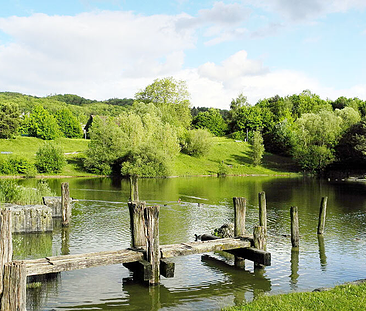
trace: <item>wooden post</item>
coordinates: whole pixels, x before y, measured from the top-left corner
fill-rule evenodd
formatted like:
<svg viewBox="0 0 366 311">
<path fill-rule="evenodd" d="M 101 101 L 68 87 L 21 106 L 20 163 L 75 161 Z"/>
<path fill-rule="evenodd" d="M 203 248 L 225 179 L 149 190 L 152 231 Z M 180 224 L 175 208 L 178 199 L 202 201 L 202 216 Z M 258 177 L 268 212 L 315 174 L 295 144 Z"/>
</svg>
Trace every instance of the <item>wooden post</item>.
<svg viewBox="0 0 366 311">
<path fill-rule="evenodd" d="M 327 202 L 328 197 L 322 197 L 320 208 L 319 217 L 318 227 L 317 232 L 318 234 L 322 234 L 324 233 L 325 225 L 326 214 Z"/>
<path fill-rule="evenodd" d="M 267 218 L 266 201 L 265 192 L 263 191 L 258 194 L 259 202 L 259 226 L 261 226 L 264 228 L 264 232 L 266 236 L 267 234 Z"/>
<path fill-rule="evenodd" d="M 245 234 L 245 224 L 246 204 L 246 199 L 242 197 L 235 197 L 233 198 L 234 208 L 234 236 L 244 236 Z"/>
<path fill-rule="evenodd" d="M 3 291 L 3 285 L 4 265 L 7 263 L 12 261 L 13 252 L 12 237 L 12 220 L 11 213 L 10 209 L 1 209 L 0 212 L 0 298 Z"/>
<path fill-rule="evenodd" d="M 291 222 L 291 238 L 292 246 L 295 247 L 299 247 L 299 230 L 298 213 L 298 209 L 296 206 L 292 206 L 290 210 Z"/>
<path fill-rule="evenodd" d="M 25 265 L 22 261 L 14 261 L 9 263 L 5 264 L 4 273 L 4 286 L 3 293 L 1 301 L 1 310 L 12 311 L 26 311 L 26 277 L 27 277 Z"/>
<path fill-rule="evenodd" d="M 62 226 L 68 226 L 70 222 L 71 216 L 71 206 L 70 201 L 71 203 L 69 189 L 69 184 L 66 182 L 65 182 L 61 184 L 61 196 L 62 216 Z"/>
<path fill-rule="evenodd" d="M 144 228 L 144 211 L 146 207 L 146 203 L 144 202 L 129 202 L 128 204 L 130 216 L 130 221 L 132 240 L 132 247 L 136 247 L 137 248 L 146 246 L 146 240 Z"/>
<path fill-rule="evenodd" d="M 253 236 L 254 248 L 261 250 L 266 250 L 266 244 L 265 231 L 263 226 L 255 226 L 253 230 Z M 254 263 L 256 267 L 262 267 L 262 265 L 256 262 Z"/>
<path fill-rule="evenodd" d="M 138 177 L 136 175 L 132 175 L 131 177 L 130 175 L 130 201 L 133 202 L 133 201 L 137 202 L 139 201 L 138 186 Z"/>
<path fill-rule="evenodd" d="M 155 285 L 159 284 L 160 276 L 160 258 L 159 231 L 159 216 L 160 206 L 145 207 L 144 213 L 145 223 L 145 232 L 147 243 L 147 250 L 146 252 L 147 256 L 147 260 L 152 266 L 152 273 L 151 278 L 149 281 L 149 285 Z"/>
</svg>

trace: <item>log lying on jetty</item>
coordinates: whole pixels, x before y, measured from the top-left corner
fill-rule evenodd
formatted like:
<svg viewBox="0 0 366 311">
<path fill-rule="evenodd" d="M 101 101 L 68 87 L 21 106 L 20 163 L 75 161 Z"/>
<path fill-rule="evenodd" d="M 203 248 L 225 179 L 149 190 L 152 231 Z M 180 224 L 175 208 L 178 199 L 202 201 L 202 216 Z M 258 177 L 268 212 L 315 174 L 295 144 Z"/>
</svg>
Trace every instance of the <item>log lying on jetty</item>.
<svg viewBox="0 0 366 311">
<path fill-rule="evenodd" d="M 187 255 L 198 254 L 207 252 L 220 251 L 241 248 L 246 248 L 251 246 L 251 242 L 247 240 L 236 239 L 232 238 L 224 238 L 220 239 L 205 241 L 201 241 L 185 243 L 176 244 L 168 245 L 160 245 L 161 254 L 161 258 L 168 258 Z"/>
</svg>

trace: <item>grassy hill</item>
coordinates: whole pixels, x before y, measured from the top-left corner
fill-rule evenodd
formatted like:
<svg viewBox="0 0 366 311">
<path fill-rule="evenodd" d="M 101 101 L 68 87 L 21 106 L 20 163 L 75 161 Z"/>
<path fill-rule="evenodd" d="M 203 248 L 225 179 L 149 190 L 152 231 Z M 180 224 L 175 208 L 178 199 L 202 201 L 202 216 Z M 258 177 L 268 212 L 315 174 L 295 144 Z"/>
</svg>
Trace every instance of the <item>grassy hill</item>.
<svg viewBox="0 0 366 311">
<path fill-rule="evenodd" d="M 208 175 L 215 175 L 218 171 L 219 163 L 223 161 L 229 175 L 245 175 L 260 174 L 273 175 L 293 173 L 298 170 L 290 158 L 281 157 L 266 153 L 264 157 L 262 165 L 255 167 L 251 165 L 251 147 L 248 143 L 242 142 L 237 142 L 231 139 L 214 137 L 213 140 L 213 145 L 208 155 L 200 158 L 189 156 L 185 154 L 179 154 L 174 164 L 173 168 L 172 175 L 177 176 Z M 92 174 L 85 172 L 82 167 L 82 161 L 84 154 L 88 147 L 88 140 L 82 139 L 74 139 L 60 138 L 55 141 L 61 145 L 66 155 L 68 163 L 64 170 L 58 175 L 63 176 L 91 176 Z M 44 141 L 33 137 L 16 137 L 15 139 L 5 140 L 0 140 L 0 152 L 12 152 L 11 156 L 21 156 L 26 158 L 31 161 L 35 161 L 35 154 Z M 0 157 L 5 157 L 10 155 L 0 153 Z"/>
</svg>

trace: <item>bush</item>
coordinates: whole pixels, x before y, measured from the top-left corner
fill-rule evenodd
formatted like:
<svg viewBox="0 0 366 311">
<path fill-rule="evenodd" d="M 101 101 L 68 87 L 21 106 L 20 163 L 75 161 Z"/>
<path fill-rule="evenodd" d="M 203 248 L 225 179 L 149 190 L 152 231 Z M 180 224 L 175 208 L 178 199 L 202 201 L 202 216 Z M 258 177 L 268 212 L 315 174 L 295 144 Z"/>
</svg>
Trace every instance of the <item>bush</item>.
<svg viewBox="0 0 366 311">
<path fill-rule="evenodd" d="M 1 159 L 0 160 L 0 174 L 9 175 L 21 174 L 28 175 L 29 172 L 34 171 L 34 165 L 31 163 L 26 159 L 21 157 L 9 157 Z"/>
<path fill-rule="evenodd" d="M 63 168 L 67 164 L 63 153 L 62 148 L 51 142 L 47 142 L 42 146 L 40 147 L 36 154 L 36 165 L 38 172 L 43 173 L 59 173 Z"/>
<path fill-rule="evenodd" d="M 253 134 L 253 141 L 252 145 L 253 149 L 253 165 L 255 166 L 260 165 L 262 160 L 265 149 L 264 148 L 263 142 L 263 138 L 260 132 L 259 131 L 255 131 Z"/>
<path fill-rule="evenodd" d="M 196 130 L 191 130 L 186 132 L 184 136 L 184 139 L 182 148 L 182 152 L 183 152 L 189 155 L 196 156 L 204 156 L 208 154 L 212 145 L 212 139 L 211 135 L 207 130 L 203 129 L 198 129 Z"/>
<path fill-rule="evenodd" d="M 47 196 L 53 196 L 55 195 L 51 190 L 48 185 L 42 181 L 39 182 L 35 188 L 26 187 L 20 186 L 13 180 L 0 180 L 0 202 L 18 204 L 22 205 L 33 204 L 42 204 L 42 197 Z"/>
</svg>

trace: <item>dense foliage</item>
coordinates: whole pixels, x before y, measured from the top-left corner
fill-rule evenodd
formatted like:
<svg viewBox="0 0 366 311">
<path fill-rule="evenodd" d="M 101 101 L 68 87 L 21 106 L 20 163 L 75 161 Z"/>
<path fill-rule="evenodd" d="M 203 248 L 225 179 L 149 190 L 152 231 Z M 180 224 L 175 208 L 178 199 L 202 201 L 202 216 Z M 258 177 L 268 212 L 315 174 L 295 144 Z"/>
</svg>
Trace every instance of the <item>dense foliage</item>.
<svg viewBox="0 0 366 311">
<path fill-rule="evenodd" d="M 66 160 L 62 150 L 59 146 L 52 142 L 45 142 L 39 149 L 36 154 L 36 164 L 37 170 L 41 173 L 59 173 L 66 164 Z"/>
<path fill-rule="evenodd" d="M 5 102 L 0 102 L 0 138 L 11 138 L 15 136 L 16 136 L 20 122 L 20 112 L 17 104 Z"/>
</svg>

